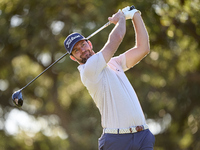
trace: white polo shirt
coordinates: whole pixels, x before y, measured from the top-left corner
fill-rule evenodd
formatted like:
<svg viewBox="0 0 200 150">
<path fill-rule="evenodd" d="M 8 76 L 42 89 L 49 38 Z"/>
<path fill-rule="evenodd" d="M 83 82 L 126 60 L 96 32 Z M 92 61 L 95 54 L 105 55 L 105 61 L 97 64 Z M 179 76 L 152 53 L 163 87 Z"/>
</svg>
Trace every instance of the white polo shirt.
<svg viewBox="0 0 200 150">
<path fill-rule="evenodd" d="M 146 124 L 144 115 L 140 104 L 137 96 L 132 86 L 125 75 L 124 71 L 129 70 L 126 66 L 126 58 L 124 53 L 117 57 L 114 57 L 106 64 L 105 60 L 103 56 L 102 52 L 99 52 L 94 55 L 90 57 L 84 65 L 79 65 L 78 69 L 80 72 L 81 80 L 86 87 L 94 101 L 100 112 L 101 116 L 102 128 L 127 128 L 133 126 L 142 125 Z"/>
</svg>

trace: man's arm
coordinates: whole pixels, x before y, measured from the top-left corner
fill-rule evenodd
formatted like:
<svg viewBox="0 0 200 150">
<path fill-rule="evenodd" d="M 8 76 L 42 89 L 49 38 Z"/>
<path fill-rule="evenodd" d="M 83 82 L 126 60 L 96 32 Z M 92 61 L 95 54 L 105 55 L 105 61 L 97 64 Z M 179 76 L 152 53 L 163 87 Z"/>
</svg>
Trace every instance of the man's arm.
<svg viewBox="0 0 200 150">
<path fill-rule="evenodd" d="M 126 31 L 126 20 L 124 14 L 120 11 L 119 11 L 111 17 L 108 18 L 110 22 L 115 24 L 115 26 L 109 35 L 108 39 L 105 45 L 102 49 L 102 51 L 101 49 L 104 58 L 107 64 L 108 61 L 109 63 L 109 61 L 112 57 L 118 48 L 122 41 Z"/>
<path fill-rule="evenodd" d="M 134 26 L 136 37 L 136 43 L 135 47 L 132 48 L 126 52 L 125 51 L 126 60 L 126 64 L 128 68 L 130 68 L 134 66 L 136 64 L 150 52 L 149 36 L 142 18 L 139 12 L 136 12 L 133 17 L 132 21 Z"/>
</svg>

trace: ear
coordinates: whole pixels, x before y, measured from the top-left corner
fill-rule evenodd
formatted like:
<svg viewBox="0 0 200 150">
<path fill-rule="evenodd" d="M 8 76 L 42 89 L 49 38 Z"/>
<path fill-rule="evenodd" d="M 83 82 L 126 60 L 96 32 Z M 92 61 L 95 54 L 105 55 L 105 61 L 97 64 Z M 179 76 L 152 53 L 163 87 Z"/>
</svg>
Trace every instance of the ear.
<svg viewBox="0 0 200 150">
<path fill-rule="evenodd" d="M 88 43 L 91 48 L 92 49 L 93 49 L 93 45 L 92 45 L 91 41 L 87 40 Z"/>
<path fill-rule="evenodd" d="M 76 61 L 76 58 L 72 55 L 70 55 L 70 58 L 74 61 Z"/>
</svg>

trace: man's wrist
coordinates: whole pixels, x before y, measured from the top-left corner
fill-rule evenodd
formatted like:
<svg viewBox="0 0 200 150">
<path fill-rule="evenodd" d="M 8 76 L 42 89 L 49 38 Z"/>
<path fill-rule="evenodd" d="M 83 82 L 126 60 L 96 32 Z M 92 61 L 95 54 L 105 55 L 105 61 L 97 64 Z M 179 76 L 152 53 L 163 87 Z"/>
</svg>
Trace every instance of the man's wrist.
<svg viewBox="0 0 200 150">
<path fill-rule="evenodd" d="M 134 22 L 134 18 L 135 19 L 141 16 L 141 12 L 139 11 L 138 11 L 133 15 L 132 22 Z"/>
<path fill-rule="evenodd" d="M 122 22 L 126 22 L 126 19 L 124 15 L 121 15 L 117 23 Z"/>
</svg>

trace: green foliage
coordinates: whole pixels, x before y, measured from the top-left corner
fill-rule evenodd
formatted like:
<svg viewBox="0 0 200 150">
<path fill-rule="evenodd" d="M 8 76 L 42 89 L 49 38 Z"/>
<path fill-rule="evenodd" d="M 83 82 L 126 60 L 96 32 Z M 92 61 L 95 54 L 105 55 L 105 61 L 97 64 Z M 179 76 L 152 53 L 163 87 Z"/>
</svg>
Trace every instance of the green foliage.
<svg viewBox="0 0 200 150">
<path fill-rule="evenodd" d="M 39 130 L 34 131 L 26 130 L 22 127 L 15 124 L 8 124 L 9 114 L 16 109 L 12 103 L 11 96 L 14 91 L 24 86 L 44 70 L 49 64 L 53 62 L 66 52 L 63 45 L 63 41 L 68 34 L 76 31 L 81 33 L 87 37 L 96 30 L 107 22 L 107 18 L 119 9 L 129 5 L 135 5 L 141 12 L 149 34 L 151 47 L 151 53 L 133 68 L 126 73 L 137 93 L 149 124 L 153 121 L 154 129 L 156 129 L 156 137 L 155 150 L 166 150 L 171 149 L 182 150 L 191 149 L 196 150 L 200 149 L 199 134 L 200 136 L 200 103 L 199 99 L 200 95 L 200 23 L 200 2 L 196 0 L 189 1 L 185 0 L 173 1 L 175 0 L 156 0 L 152 1 L 136 0 L 133 2 L 129 0 L 125 1 L 113 0 L 106 1 L 88 0 L 62 0 L 58 1 L 52 0 L 37 0 L 33 1 L 13 0 L 0 0 L 0 101 L 0 146 L 2 150 L 22 149 L 27 150 L 36 150 L 66 149 L 75 150 L 79 149 L 86 150 L 92 150 L 97 149 L 97 141 L 102 132 L 100 116 L 99 112 L 84 86 L 82 85 L 77 68 L 78 64 L 70 60 L 68 56 L 64 58 L 40 77 L 23 91 L 24 105 L 20 110 L 28 113 Z M 115 55 L 117 55 L 134 46 L 134 30 L 130 21 L 127 21 L 127 32 L 123 41 Z M 94 47 L 94 51 L 99 51 L 103 46 L 107 39 L 109 33 L 115 25 L 111 25 L 90 39 Z M 17 133 L 11 134 L 8 130 L 8 126 L 19 129 Z M 17 118 L 19 122 L 23 122 L 23 118 L 16 116 L 10 120 Z M 159 130 L 155 124 L 159 124 Z"/>
</svg>

